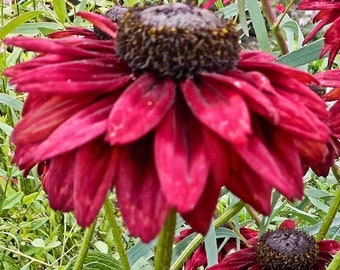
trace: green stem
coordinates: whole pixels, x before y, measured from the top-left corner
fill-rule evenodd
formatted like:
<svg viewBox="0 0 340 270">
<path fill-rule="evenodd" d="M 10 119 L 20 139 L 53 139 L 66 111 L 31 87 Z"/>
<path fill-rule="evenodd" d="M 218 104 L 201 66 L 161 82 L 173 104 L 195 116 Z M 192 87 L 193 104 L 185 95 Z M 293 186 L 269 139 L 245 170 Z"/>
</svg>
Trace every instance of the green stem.
<svg viewBox="0 0 340 270">
<path fill-rule="evenodd" d="M 318 242 L 323 240 L 327 233 L 339 209 L 340 205 L 340 185 L 338 185 L 333 201 L 330 206 L 329 210 L 323 223 L 322 224 L 320 229 L 318 233 L 314 239 Z M 337 166 L 333 164 L 332 169 L 332 171 L 334 175 L 338 181 L 339 183 L 340 177 Z"/>
<path fill-rule="evenodd" d="M 172 256 L 172 250 L 175 231 L 176 223 L 176 212 L 175 210 L 171 210 L 163 227 L 158 237 L 155 256 L 155 270 L 166 270 L 170 269 L 171 260 Z"/>
<path fill-rule="evenodd" d="M 110 224 L 117 251 L 120 257 L 121 264 L 123 269 L 125 270 L 129 270 L 130 268 L 129 262 L 128 259 L 123 242 L 122 237 L 122 232 L 116 221 L 114 214 L 114 210 L 112 206 L 111 202 L 107 196 L 104 203 L 104 207 L 106 215 Z"/>
<path fill-rule="evenodd" d="M 177 270 L 181 268 L 184 263 L 202 242 L 204 240 L 204 236 L 199 234 L 194 238 L 181 254 L 173 264 L 170 269 L 171 270 Z M 218 228 L 225 224 L 228 221 L 240 211 L 244 206 L 244 202 L 240 201 L 239 200 L 234 206 L 224 213 L 214 221 L 214 224 L 215 228 Z"/>
<path fill-rule="evenodd" d="M 277 19 L 273 10 L 272 5 L 272 1 L 268 0 L 261 0 L 262 8 L 262 10 L 271 28 L 273 34 L 277 42 L 279 48 L 282 55 L 287 54 L 289 51 L 284 35 L 281 28 L 280 29 L 280 25 L 276 23 Z"/>
<path fill-rule="evenodd" d="M 329 265 L 327 269 L 328 270 L 339 270 L 340 266 L 340 251 L 337 252 L 337 253 L 330 264 Z"/>
<path fill-rule="evenodd" d="M 82 242 L 80 250 L 76 261 L 73 269 L 76 270 L 81 270 L 83 269 L 83 265 L 89 248 L 89 244 L 94 232 L 96 221 L 93 221 L 89 228 L 87 228 L 85 233 L 83 242 Z"/>
</svg>

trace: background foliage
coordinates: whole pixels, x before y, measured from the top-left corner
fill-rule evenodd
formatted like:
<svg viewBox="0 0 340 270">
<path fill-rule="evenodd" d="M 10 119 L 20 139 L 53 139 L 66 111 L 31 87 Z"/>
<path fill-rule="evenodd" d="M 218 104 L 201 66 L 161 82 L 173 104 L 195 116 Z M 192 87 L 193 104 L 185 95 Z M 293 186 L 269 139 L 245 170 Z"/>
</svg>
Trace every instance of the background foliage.
<svg viewBox="0 0 340 270">
<path fill-rule="evenodd" d="M 14 92 L 5 77 L 1 77 L 0 88 L 0 269 L 70 269 L 79 251 L 79 247 L 84 237 L 84 230 L 78 226 L 72 214 L 64 214 L 51 210 L 35 170 L 25 177 L 11 162 L 13 150 L 9 138 L 13 127 L 18 121 L 25 96 Z M 241 37 L 241 46 L 246 49 L 261 49 L 279 56 L 278 61 L 288 65 L 301 68 L 313 73 L 326 69 L 326 59 L 317 59 L 323 43 L 322 38 L 302 47 L 303 36 L 311 29 L 312 13 L 298 13 L 293 9 L 282 18 L 281 24 L 290 53 L 282 56 L 268 26 L 265 21 L 258 2 L 253 0 L 242 0 L 224 7 L 221 1 L 216 2 L 217 13 L 224 17 L 234 17 L 239 23 Z M 16 35 L 35 36 L 42 37 L 58 29 L 63 29 L 69 26 L 78 26 L 91 27 L 88 23 L 74 15 L 79 10 L 103 12 L 115 3 L 104 0 L 97 1 L 89 0 L 76 1 L 54 0 L 49 1 L 37 0 L 17 1 L 1 0 L 0 21 L 0 38 Z M 326 178 L 318 178 L 309 171 L 305 177 L 306 184 L 305 199 L 291 204 L 278 195 L 274 196 L 274 210 L 271 216 L 262 220 L 250 209 L 241 211 L 233 217 L 234 230 L 224 228 L 218 229 L 215 236 L 223 238 L 236 237 L 238 228 L 245 225 L 262 230 L 275 227 L 285 218 L 292 218 L 297 221 L 298 227 L 303 228 L 312 234 L 317 233 L 333 198 L 338 183 L 332 174 Z M 119 269 L 118 256 L 108 222 L 103 210 L 97 220 L 94 236 L 91 240 L 91 246 L 83 269 Z M 144 244 L 130 237 L 127 231 L 124 231 L 124 242 L 132 269 L 152 269 L 155 242 Z M 17 48 L 6 47 L 0 42 L 0 72 L 18 62 L 25 61 L 33 57 L 33 53 Z M 216 212 L 217 217 L 236 202 L 236 198 L 224 190 Z M 340 217 L 339 212 L 326 238 L 340 240 Z M 174 249 L 173 262 L 194 237 L 192 235 L 176 245 Z M 177 233 L 185 227 L 184 222 L 178 218 Z M 124 5 L 132 7 L 138 0 L 128 0 Z M 339 67 L 340 59 L 336 58 L 335 65 Z M 280 3 L 273 1 L 273 7 Z M 119 219 L 120 226 L 125 227 Z M 287 5 L 289 1 L 281 1 Z M 114 194 L 111 199 L 115 201 Z M 118 210 L 116 216 L 120 217 Z"/>
</svg>

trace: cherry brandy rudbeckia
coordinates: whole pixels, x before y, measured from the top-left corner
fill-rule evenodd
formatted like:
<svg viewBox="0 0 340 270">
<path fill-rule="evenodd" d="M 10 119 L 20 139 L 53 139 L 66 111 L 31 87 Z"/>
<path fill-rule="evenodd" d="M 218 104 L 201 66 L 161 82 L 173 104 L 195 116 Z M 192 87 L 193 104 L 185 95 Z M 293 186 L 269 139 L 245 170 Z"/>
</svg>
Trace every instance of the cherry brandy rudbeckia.
<svg viewBox="0 0 340 270">
<path fill-rule="evenodd" d="M 184 265 L 184 270 L 195 270 L 207 267 L 208 261 L 204 244 L 202 244 L 193 252 L 192 256 L 187 259 Z M 237 248 L 237 243 L 236 238 L 231 237 L 227 242 L 228 243 L 223 244 L 225 238 L 218 238 L 217 243 L 219 251 L 218 256 L 218 262 L 220 262 L 231 252 Z M 258 233 L 256 230 L 251 229 L 244 227 L 240 228 L 240 233 L 246 241 L 255 241 L 254 243 L 256 243 L 255 239 Z M 185 229 L 175 238 L 175 242 L 177 243 L 183 240 L 194 232 L 192 229 Z M 240 242 L 240 249 L 247 248 L 249 245 L 249 243 Z"/>
<path fill-rule="evenodd" d="M 319 31 L 326 25 L 331 24 L 324 34 L 325 42 L 320 57 L 323 57 L 328 51 L 329 53 L 328 68 L 330 68 L 340 48 L 340 0 L 303 0 L 298 4 L 298 9 L 305 10 L 320 10 L 314 18 L 314 22 L 318 22 L 317 26 L 305 37 L 304 43 L 309 42 L 316 34 Z"/>
<path fill-rule="evenodd" d="M 23 118 L 14 129 L 12 140 L 16 147 L 13 161 L 27 172 L 37 163 L 46 162 L 43 183 L 53 209 L 68 211 L 73 210 L 80 225 L 87 226 L 93 221 L 110 189 L 115 187 L 122 216 L 132 235 L 141 237 L 143 241 L 150 241 L 158 233 L 170 209 L 174 207 L 196 231 L 204 233 L 208 230 L 221 187 L 225 186 L 232 192 L 264 214 L 269 214 L 272 189 L 276 188 L 290 200 L 303 197 L 301 158 L 312 161 L 325 158 L 328 129 L 322 120 L 328 115 L 323 101 L 309 89 L 308 84 L 318 83 L 312 76 L 304 72 L 275 63 L 273 56 L 258 52 L 239 53 L 238 36 L 233 23 L 218 17 L 210 11 L 177 3 L 127 11 L 117 24 L 100 15 L 83 12 L 78 14 L 93 23 L 98 30 L 94 32 L 78 27 L 52 34 L 50 39 L 18 37 L 5 39 L 5 43 L 40 53 L 32 60 L 9 68 L 5 72 L 18 91 L 29 93 L 23 111 Z"/>
<path fill-rule="evenodd" d="M 331 261 L 333 257 L 340 249 L 340 242 L 333 240 L 323 240 L 317 243 L 312 236 L 301 230 L 295 228 L 295 222 L 291 220 L 286 220 L 280 225 L 279 229 L 273 231 L 269 231 L 263 234 L 260 238 L 254 237 L 247 242 L 252 246 L 245 248 L 226 256 L 220 263 L 208 269 L 211 270 L 265 270 L 269 269 L 282 270 L 295 270 L 299 269 L 318 270 L 324 270 Z"/>
</svg>

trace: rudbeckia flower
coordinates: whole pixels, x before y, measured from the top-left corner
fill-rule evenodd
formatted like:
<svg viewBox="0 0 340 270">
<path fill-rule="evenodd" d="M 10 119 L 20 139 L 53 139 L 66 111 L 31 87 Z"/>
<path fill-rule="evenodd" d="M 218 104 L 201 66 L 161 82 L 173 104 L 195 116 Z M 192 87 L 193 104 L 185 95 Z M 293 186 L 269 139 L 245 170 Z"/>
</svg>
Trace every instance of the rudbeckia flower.
<svg viewBox="0 0 340 270">
<path fill-rule="evenodd" d="M 305 10 L 320 10 L 314 18 L 314 22 L 318 22 L 316 26 L 305 38 L 304 43 L 309 42 L 321 29 L 327 25 L 329 26 L 324 35 L 325 43 L 321 52 L 320 57 L 324 57 L 329 51 L 328 68 L 330 68 L 340 48 L 340 0 L 303 0 L 298 4 L 298 9 Z"/>
<path fill-rule="evenodd" d="M 317 243 L 312 236 L 301 230 L 295 229 L 295 222 L 291 220 L 285 220 L 277 230 L 265 232 L 260 238 L 255 238 L 248 240 L 251 246 L 238 251 L 226 256 L 220 263 L 208 269 L 211 270 L 263 270 L 267 269 L 284 270 L 306 269 L 311 270 L 324 270 L 329 263 L 340 248 L 340 242 L 333 240 L 323 240 Z"/>
<path fill-rule="evenodd" d="M 14 129 L 12 140 L 16 148 L 13 161 L 27 173 L 35 164 L 44 163 L 43 184 L 52 208 L 63 211 L 74 211 L 79 225 L 88 226 L 97 215 L 108 192 L 114 187 L 123 219 L 132 235 L 141 237 L 142 241 L 149 241 L 157 235 L 170 209 L 176 209 L 197 232 L 207 233 L 221 188 L 225 187 L 264 214 L 269 214 L 272 190 L 277 189 L 290 200 L 303 197 L 302 159 L 312 162 L 324 158 L 327 152 L 328 128 L 323 122 L 327 115 L 324 102 L 308 87 L 318 81 L 308 73 L 276 63 L 274 56 L 259 52 L 239 52 L 238 36 L 233 22 L 220 18 L 206 9 L 177 3 L 140 9 L 130 9 L 122 14 L 117 24 L 108 18 L 94 13 L 80 12 L 79 15 L 93 23 L 97 31 L 76 27 L 51 34 L 50 39 L 19 37 L 7 38 L 4 43 L 40 53 L 33 59 L 9 68 L 4 73 L 16 87 L 16 91 L 29 93 L 23 109 L 23 118 Z"/>
<path fill-rule="evenodd" d="M 201 266 L 205 268 L 208 264 L 205 247 L 202 243 L 194 252 L 191 257 L 187 259 L 184 265 L 184 270 L 195 270 L 200 269 Z M 236 250 L 237 246 L 236 238 L 231 237 L 226 243 L 222 246 L 224 239 L 219 237 L 217 240 L 218 249 L 220 250 L 218 254 L 218 262 L 220 262 L 224 259 L 226 255 L 235 250 Z M 243 227 L 240 229 L 240 233 L 245 240 L 254 241 L 252 240 L 256 238 L 258 231 L 249 228 Z M 194 229 L 185 229 L 175 238 L 175 242 L 178 243 L 183 240 L 187 237 L 194 233 Z M 249 243 L 240 242 L 240 249 L 247 248 L 249 245 Z"/>
</svg>

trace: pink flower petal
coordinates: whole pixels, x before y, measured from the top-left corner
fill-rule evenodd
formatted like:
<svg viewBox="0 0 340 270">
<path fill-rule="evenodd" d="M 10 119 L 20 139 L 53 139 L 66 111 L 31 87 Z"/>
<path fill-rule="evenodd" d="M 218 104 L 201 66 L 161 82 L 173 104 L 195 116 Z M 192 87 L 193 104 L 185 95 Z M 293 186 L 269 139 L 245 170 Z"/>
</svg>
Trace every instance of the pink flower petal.
<svg viewBox="0 0 340 270">
<path fill-rule="evenodd" d="M 57 210 L 65 211 L 65 212 L 74 210 L 73 196 L 74 188 L 74 184 L 75 152 L 71 152 L 55 157 L 46 163 L 44 170 L 42 178 L 43 187 L 48 196 L 49 202 L 52 209 Z"/>
<path fill-rule="evenodd" d="M 237 144 L 241 144 L 247 142 L 247 136 L 252 132 L 249 112 L 246 104 L 242 97 L 238 94 L 227 90 L 222 92 L 218 89 L 216 89 L 208 85 L 203 82 L 197 83 L 191 78 L 190 78 L 180 85 L 187 103 L 194 114 L 197 118 L 227 141 Z"/>
<path fill-rule="evenodd" d="M 115 165 L 117 162 L 117 155 L 114 149 L 104 142 L 102 138 L 90 142 L 85 145 L 81 146 L 77 152 L 75 164 L 74 187 L 73 197 L 75 214 L 79 225 L 84 226 L 89 226 L 93 221 L 100 210 L 109 190 L 112 189 L 115 170 Z"/>
<path fill-rule="evenodd" d="M 178 100 L 176 102 L 177 106 L 171 108 L 155 131 L 155 157 L 157 169 L 159 176 L 162 189 L 168 203 L 172 206 L 176 207 L 179 212 L 183 213 L 194 209 L 205 187 L 208 176 L 209 166 L 203 139 L 200 130 L 200 125 L 185 105 Z"/>
<path fill-rule="evenodd" d="M 171 80 L 166 80 L 163 82 L 159 82 L 150 74 L 146 74 L 138 79 L 128 87 L 116 102 L 110 114 L 109 119 L 108 132 L 105 139 L 112 145 L 118 143 L 122 144 L 131 142 L 139 138 L 147 133 L 159 123 L 174 101 L 175 95 L 175 85 Z"/>
<path fill-rule="evenodd" d="M 160 188 L 158 177 L 153 159 L 152 146 L 152 142 L 151 138 L 147 137 L 133 144 L 121 147 L 119 161 L 118 160 L 115 182 L 118 201 L 122 215 L 128 229 L 133 236 L 139 236 L 143 242 L 150 242 L 158 233 L 162 227 L 170 209 Z"/>
</svg>

